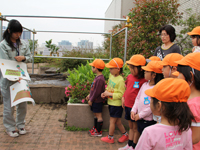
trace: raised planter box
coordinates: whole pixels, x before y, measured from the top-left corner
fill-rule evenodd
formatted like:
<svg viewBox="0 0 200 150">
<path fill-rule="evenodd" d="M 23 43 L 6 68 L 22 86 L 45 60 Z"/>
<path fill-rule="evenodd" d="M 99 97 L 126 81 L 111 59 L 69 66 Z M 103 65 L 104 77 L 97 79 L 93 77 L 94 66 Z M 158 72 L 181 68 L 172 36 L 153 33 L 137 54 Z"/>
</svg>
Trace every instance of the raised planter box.
<svg viewBox="0 0 200 150">
<path fill-rule="evenodd" d="M 93 113 L 90 109 L 90 106 L 88 104 L 68 103 L 67 108 L 67 125 L 69 126 L 73 126 L 83 128 L 92 128 L 94 124 L 94 117 Z M 108 105 L 104 105 L 103 110 L 103 115 L 102 113 L 103 119 L 103 129 L 109 129 L 109 120 L 110 116 L 109 114 Z M 122 120 L 122 124 L 126 127 L 128 127 L 128 122 L 124 117 L 125 113 L 123 111 Z"/>
</svg>

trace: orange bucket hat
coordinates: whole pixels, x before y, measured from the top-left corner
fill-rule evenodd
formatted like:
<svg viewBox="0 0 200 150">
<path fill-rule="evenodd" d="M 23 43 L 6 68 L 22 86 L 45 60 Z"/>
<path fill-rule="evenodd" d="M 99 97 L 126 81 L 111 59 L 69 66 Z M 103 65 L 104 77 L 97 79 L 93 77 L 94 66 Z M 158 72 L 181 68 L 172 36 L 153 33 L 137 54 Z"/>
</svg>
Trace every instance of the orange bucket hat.
<svg viewBox="0 0 200 150">
<path fill-rule="evenodd" d="M 162 73 L 162 70 L 163 66 L 159 64 L 159 61 L 151 61 L 146 65 L 148 66 L 142 66 L 141 68 L 144 70 L 148 71 L 152 71 L 156 73 Z"/>
<path fill-rule="evenodd" d="M 123 60 L 119 58 L 112 58 L 114 59 L 110 60 L 110 62 L 105 65 L 107 68 L 122 68 L 123 66 Z"/>
<path fill-rule="evenodd" d="M 174 62 L 180 65 L 190 66 L 190 67 L 195 69 L 199 71 L 200 71 L 200 52 L 196 52 L 198 53 L 191 53 L 187 54 L 184 58 L 178 61 L 176 61 Z"/>
<path fill-rule="evenodd" d="M 166 102 L 187 102 L 188 99 L 190 95 L 190 87 L 188 83 L 185 80 L 176 78 L 165 78 L 160 81 L 151 89 L 146 90 L 145 93 L 147 95 L 151 97 L 153 97 L 161 101 Z"/>
<path fill-rule="evenodd" d="M 192 31 L 187 33 L 189 35 L 200 35 L 200 26 L 196 26 L 198 27 L 195 27 Z"/>
<path fill-rule="evenodd" d="M 178 64 L 174 62 L 180 60 L 184 57 L 180 54 L 178 53 L 169 53 L 171 54 L 166 55 L 163 60 L 159 62 L 162 66 L 169 66 L 167 65 L 172 66 L 177 66 Z"/>
<path fill-rule="evenodd" d="M 153 56 L 149 57 L 149 60 L 154 61 L 160 61 L 162 60 L 158 57 L 156 56 Z"/>
<path fill-rule="evenodd" d="M 89 65 L 99 69 L 104 69 L 105 65 L 104 61 L 100 59 L 96 59 L 91 63 L 89 63 Z"/>
<path fill-rule="evenodd" d="M 128 62 L 127 60 L 126 63 L 131 65 L 138 66 L 145 66 L 146 62 L 146 60 L 144 56 L 139 54 L 135 54 L 137 55 L 133 55 Z"/>
<path fill-rule="evenodd" d="M 179 72 L 177 71 L 176 71 L 171 74 L 177 77 L 179 76 Z"/>
</svg>

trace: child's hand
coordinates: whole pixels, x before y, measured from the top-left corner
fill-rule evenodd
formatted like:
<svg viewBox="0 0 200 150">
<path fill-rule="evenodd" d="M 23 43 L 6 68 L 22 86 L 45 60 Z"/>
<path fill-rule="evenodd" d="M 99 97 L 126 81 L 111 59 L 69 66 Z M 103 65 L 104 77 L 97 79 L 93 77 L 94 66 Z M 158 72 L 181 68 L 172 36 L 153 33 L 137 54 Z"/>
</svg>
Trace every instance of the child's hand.
<svg viewBox="0 0 200 150">
<path fill-rule="evenodd" d="M 92 102 L 90 101 L 88 101 L 88 103 L 91 107 L 92 106 Z"/>
<path fill-rule="evenodd" d="M 125 100 L 123 96 L 122 98 L 122 108 L 124 108 L 124 104 Z"/>
<path fill-rule="evenodd" d="M 18 83 L 19 82 L 20 84 L 20 81 L 24 78 L 19 77 Z"/>
<path fill-rule="evenodd" d="M 135 120 L 135 114 L 132 110 L 131 112 L 131 119 L 134 120 Z"/>
<path fill-rule="evenodd" d="M 86 98 L 87 101 L 89 101 L 89 94 Z"/>
<path fill-rule="evenodd" d="M 106 97 L 104 93 L 102 93 L 101 96 L 103 99 Z"/>
<path fill-rule="evenodd" d="M 106 97 L 113 96 L 113 93 L 106 91 L 105 90 L 104 94 Z"/>
<path fill-rule="evenodd" d="M 139 114 L 136 114 L 135 117 L 135 121 L 137 121 L 141 118 L 139 118 Z"/>
</svg>

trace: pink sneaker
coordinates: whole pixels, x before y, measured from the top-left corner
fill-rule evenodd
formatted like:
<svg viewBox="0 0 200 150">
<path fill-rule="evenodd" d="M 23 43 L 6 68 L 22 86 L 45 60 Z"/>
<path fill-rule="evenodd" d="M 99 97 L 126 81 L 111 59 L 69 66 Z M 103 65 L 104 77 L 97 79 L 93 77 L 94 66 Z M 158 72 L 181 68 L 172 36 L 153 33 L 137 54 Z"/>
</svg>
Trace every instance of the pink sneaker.
<svg viewBox="0 0 200 150">
<path fill-rule="evenodd" d="M 118 142 L 122 143 L 128 140 L 129 138 L 128 134 L 124 135 L 122 135 L 118 140 Z"/>
<path fill-rule="evenodd" d="M 123 147 L 118 149 L 119 150 L 129 150 L 130 147 L 127 143 L 127 145 Z"/>
<path fill-rule="evenodd" d="M 114 138 L 109 138 L 107 135 L 106 137 L 102 137 L 101 140 L 102 141 L 108 143 L 114 143 Z"/>
<path fill-rule="evenodd" d="M 134 149 L 131 145 L 128 150 L 134 150 Z"/>
</svg>

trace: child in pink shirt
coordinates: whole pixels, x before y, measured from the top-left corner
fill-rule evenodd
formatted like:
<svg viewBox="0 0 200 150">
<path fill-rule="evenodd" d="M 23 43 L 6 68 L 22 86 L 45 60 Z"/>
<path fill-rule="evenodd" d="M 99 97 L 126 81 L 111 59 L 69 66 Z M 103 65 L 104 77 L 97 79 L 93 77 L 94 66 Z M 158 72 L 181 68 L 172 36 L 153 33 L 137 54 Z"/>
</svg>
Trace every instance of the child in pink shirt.
<svg viewBox="0 0 200 150">
<path fill-rule="evenodd" d="M 150 108 L 150 101 L 151 101 L 150 97 L 145 94 L 145 90 L 153 88 L 156 83 L 163 79 L 162 68 L 158 61 L 151 61 L 146 65 L 148 66 L 143 66 L 142 69 L 145 70 L 145 74 L 144 75 L 146 80 L 148 80 L 148 82 L 145 82 L 142 86 L 136 98 L 135 103 L 132 108 L 131 113 L 131 119 L 137 121 L 137 122 L 138 131 L 141 135 L 145 127 L 152 125 L 156 123 L 153 119 L 153 115 Z M 132 149 L 134 148 L 136 147 L 132 147 Z"/>
<path fill-rule="evenodd" d="M 135 150 L 192 150 L 192 135 L 190 127 L 191 126 L 191 122 L 194 118 L 187 104 L 187 100 L 190 94 L 190 88 L 186 81 L 181 79 L 173 78 L 166 78 L 157 83 L 153 88 L 145 91 L 146 95 L 151 97 L 150 107 L 154 115 L 158 115 L 161 116 L 161 122 L 151 126 L 145 128 L 139 140 Z"/>
<path fill-rule="evenodd" d="M 191 92 L 190 96 L 187 103 L 195 118 L 195 120 L 192 120 L 191 128 L 192 132 L 192 138 L 193 146 L 193 150 L 200 150 L 200 53 L 191 53 L 187 55 L 182 59 L 175 62 L 178 64 L 177 71 L 179 72 L 178 74 L 178 78 L 180 78 L 186 80 L 190 86 Z"/>
</svg>

